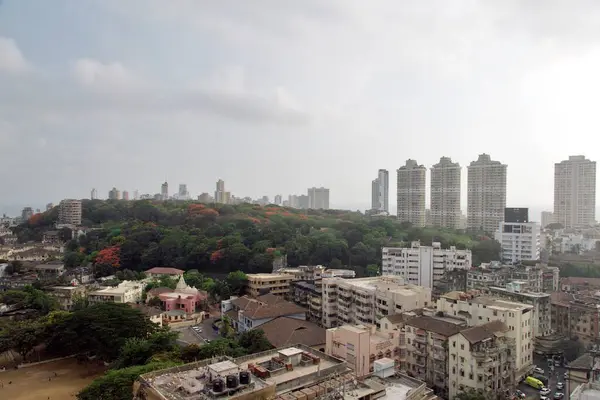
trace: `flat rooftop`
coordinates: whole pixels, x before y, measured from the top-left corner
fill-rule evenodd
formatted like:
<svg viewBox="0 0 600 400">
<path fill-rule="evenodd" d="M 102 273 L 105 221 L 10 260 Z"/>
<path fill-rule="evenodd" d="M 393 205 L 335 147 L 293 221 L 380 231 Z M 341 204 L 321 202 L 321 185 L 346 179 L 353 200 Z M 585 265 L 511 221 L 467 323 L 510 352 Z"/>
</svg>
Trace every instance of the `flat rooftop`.
<svg viewBox="0 0 600 400">
<path fill-rule="evenodd" d="M 499 310 L 518 310 L 531 309 L 534 307 L 522 303 L 514 302 L 499 299 L 492 297 L 482 296 L 480 297 L 476 297 L 470 300 L 473 303 L 485 305 L 489 308 L 495 308 Z"/>
<path fill-rule="evenodd" d="M 489 289 L 507 294 L 528 297 L 533 299 L 550 298 L 550 294 L 548 293 L 525 292 L 515 292 L 507 289 L 507 288 L 491 286 Z"/>
</svg>

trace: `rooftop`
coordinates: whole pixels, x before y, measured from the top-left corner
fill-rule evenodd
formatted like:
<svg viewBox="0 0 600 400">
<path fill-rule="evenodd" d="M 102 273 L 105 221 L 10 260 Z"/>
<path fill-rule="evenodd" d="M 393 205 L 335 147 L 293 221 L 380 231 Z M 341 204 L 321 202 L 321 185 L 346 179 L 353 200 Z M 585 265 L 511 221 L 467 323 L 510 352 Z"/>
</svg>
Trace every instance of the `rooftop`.
<svg viewBox="0 0 600 400">
<path fill-rule="evenodd" d="M 90 295 L 117 295 L 124 294 L 128 291 L 135 288 L 144 286 L 143 282 L 135 281 L 122 281 L 118 286 L 112 287 L 107 287 L 91 292 Z"/>
<path fill-rule="evenodd" d="M 317 346 L 325 343 L 326 334 L 324 329 L 311 322 L 287 317 L 279 317 L 259 326 L 258 329 L 262 329 L 268 341 L 275 347 L 282 347 L 296 343 L 300 343 L 309 346 Z"/>
<path fill-rule="evenodd" d="M 185 271 L 176 268 L 166 267 L 155 267 L 145 271 L 145 273 L 150 274 L 155 274 L 174 275 L 183 275 Z"/>
<path fill-rule="evenodd" d="M 492 286 L 488 288 L 492 291 L 495 291 L 507 294 L 512 294 L 527 297 L 534 299 L 549 298 L 551 294 L 547 293 L 527 292 L 516 292 L 508 289 L 506 288 Z"/>
<path fill-rule="evenodd" d="M 508 327 L 501 321 L 492 321 L 482 325 L 472 327 L 465 329 L 460 332 L 471 344 L 475 344 L 483 341 L 487 339 L 491 339 L 504 333 L 508 331 Z"/>
<path fill-rule="evenodd" d="M 419 316 L 406 321 L 406 325 L 427 331 L 430 331 L 448 337 L 460 332 L 461 327 L 457 325 L 434 317 L 426 316 Z"/>
<path fill-rule="evenodd" d="M 243 312 L 245 317 L 252 319 L 258 319 L 273 318 L 290 315 L 306 313 L 306 309 L 271 294 L 267 294 L 256 298 L 245 296 L 232 300 L 232 304 L 240 308 Z"/>
<path fill-rule="evenodd" d="M 501 311 L 506 311 L 510 310 L 514 311 L 530 309 L 534 308 L 531 305 L 503 300 L 492 297 L 484 296 L 480 296 L 482 297 L 477 297 L 471 300 L 474 303 L 484 305 L 488 308 L 492 308 Z"/>
<path fill-rule="evenodd" d="M 286 279 L 284 278 L 291 279 L 292 275 L 285 273 L 256 273 L 254 274 L 248 274 L 246 275 L 248 279 L 248 280 L 255 279 Z"/>
</svg>

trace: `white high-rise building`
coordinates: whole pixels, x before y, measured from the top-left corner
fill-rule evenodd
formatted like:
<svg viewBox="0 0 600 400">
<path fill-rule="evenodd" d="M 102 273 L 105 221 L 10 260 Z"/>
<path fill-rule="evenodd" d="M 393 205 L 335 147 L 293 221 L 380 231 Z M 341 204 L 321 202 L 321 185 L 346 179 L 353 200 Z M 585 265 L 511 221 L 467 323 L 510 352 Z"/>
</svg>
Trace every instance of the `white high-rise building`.
<svg viewBox="0 0 600 400">
<path fill-rule="evenodd" d="M 503 263 L 514 264 L 527 260 L 539 260 L 541 247 L 540 240 L 540 225 L 536 222 L 530 222 L 528 218 L 528 210 L 525 208 L 506 208 L 504 221 L 500 222 L 497 230 L 495 234 L 495 239 L 501 244 L 501 255 Z"/>
<path fill-rule="evenodd" d="M 274 204 L 278 205 L 282 205 L 282 195 L 275 195 L 274 200 Z"/>
<path fill-rule="evenodd" d="M 96 200 L 98 198 L 97 195 L 97 191 L 94 187 L 91 191 L 90 198 L 92 200 Z"/>
<path fill-rule="evenodd" d="M 383 275 L 393 275 L 403 277 L 408 283 L 429 288 L 434 288 L 435 283 L 442 279 L 446 271 L 458 269 L 470 269 L 472 264 L 472 254 L 470 250 L 459 250 L 452 246 L 448 249 L 442 249 L 440 242 L 433 242 L 431 246 L 422 246 L 419 241 L 414 241 L 409 248 L 400 248 L 384 247 L 382 250 L 382 271 Z"/>
<path fill-rule="evenodd" d="M 230 192 L 226 192 L 225 189 L 225 183 L 223 180 L 219 179 L 216 184 L 216 188 L 215 195 L 214 199 L 216 203 L 227 204 L 231 203 L 230 202 Z"/>
<path fill-rule="evenodd" d="M 554 212 L 555 222 L 562 224 L 565 228 L 586 227 L 595 224 L 596 188 L 596 162 L 586 159 L 585 156 L 578 155 L 576 156 L 570 156 L 569 159 L 555 164 L 554 191 Z"/>
<path fill-rule="evenodd" d="M 473 230 L 482 230 L 485 232 L 492 233 L 496 231 L 499 223 L 503 220 L 506 204 L 507 182 L 507 166 L 498 161 L 493 161 L 488 154 L 480 154 L 477 161 L 472 161 L 467 168 L 468 172 L 468 193 L 467 216 L 467 228 Z"/>
<path fill-rule="evenodd" d="M 419 165 L 415 160 L 407 159 L 405 166 L 400 167 L 397 171 L 397 217 L 400 222 L 409 222 L 414 226 L 421 227 L 425 226 L 426 220 L 425 204 L 426 190 L 426 167 Z"/>
<path fill-rule="evenodd" d="M 110 199 L 108 200 L 120 200 L 121 198 L 121 192 L 117 189 L 114 186 L 109 192 L 108 198 Z"/>
<path fill-rule="evenodd" d="M 186 184 L 179 184 L 179 189 L 177 195 L 177 199 L 180 200 L 189 200 L 190 198 L 190 196 Z"/>
<path fill-rule="evenodd" d="M 431 204 L 431 224 L 436 227 L 444 227 L 458 229 L 460 224 L 461 212 L 461 166 L 457 163 L 453 163 L 450 157 L 441 157 L 439 163 L 434 165 L 431 169 L 430 198 Z"/>
<path fill-rule="evenodd" d="M 323 187 L 319 188 L 314 187 L 308 189 L 308 209 L 321 209 L 325 210 L 329 209 L 329 189 Z"/>
<path fill-rule="evenodd" d="M 389 213 L 389 172 L 383 168 L 378 171 L 378 177 L 372 181 L 372 205 L 371 209 L 374 211 L 384 212 Z"/>
<path fill-rule="evenodd" d="M 168 182 L 167 184 L 166 180 L 161 186 L 161 199 L 164 200 L 168 200 L 169 198 Z"/>
</svg>

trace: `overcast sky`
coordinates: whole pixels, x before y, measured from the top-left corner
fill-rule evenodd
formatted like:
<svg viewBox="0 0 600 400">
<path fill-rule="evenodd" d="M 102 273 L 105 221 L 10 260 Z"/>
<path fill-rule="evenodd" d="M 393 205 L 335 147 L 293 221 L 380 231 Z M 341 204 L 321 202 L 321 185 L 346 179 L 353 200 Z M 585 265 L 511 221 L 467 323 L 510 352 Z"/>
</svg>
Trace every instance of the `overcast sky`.
<svg viewBox="0 0 600 400">
<path fill-rule="evenodd" d="M 187 183 L 190 193 L 213 192 L 217 178 L 225 179 L 227 189 L 239 197 L 301 193 L 311 186 L 330 187 L 333 207 L 369 207 L 371 183 L 380 168 L 390 169 L 391 193 L 395 192 L 396 170 L 410 157 L 429 167 L 445 155 L 465 166 L 483 152 L 508 165 L 508 206 L 552 207 L 553 196 L 553 164 L 577 153 L 596 160 L 600 152 L 600 2 L 592 0 L 490 1 L 238 0 L 5 0 L 0 2 L 0 205 L 39 205 L 69 197 L 86 198 L 94 186 L 104 198 L 110 188 L 156 194 L 166 177 L 173 192 L 179 183 Z"/>
</svg>

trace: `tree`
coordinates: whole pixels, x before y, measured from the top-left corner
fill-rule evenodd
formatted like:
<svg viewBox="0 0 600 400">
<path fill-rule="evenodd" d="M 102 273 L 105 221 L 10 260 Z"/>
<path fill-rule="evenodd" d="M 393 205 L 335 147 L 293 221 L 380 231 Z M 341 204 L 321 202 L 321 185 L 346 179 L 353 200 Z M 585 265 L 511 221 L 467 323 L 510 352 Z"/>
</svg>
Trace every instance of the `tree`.
<svg viewBox="0 0 600 400">
<path fill-rule="evenodd" d="M 221 324 L 219 329 L 219 333 L 222 337 L 226 338 L 230 338 L 234 336 L 235 332 L 228 317 L 223 317 L 221 321 Z"/>
<path fill-rule="evenodd" d="M 226 277 L 225 281 L 233 295 L 242 295 L 245 287 L 247 283 L 247 278 L 246 274 L 238 270 L 239 271 L 231 272 Z"/>
<path fill-rule="evenodd" d="M 472 390 L 463 391 L 458 393 L 454 398 L 458 400 L 487 400 L 487 398 L 484 394 L 471 389 Z"/>
<path fill-rule="evenodd" d="M 241 334 L 238 340 L 239 344 L 244 348 L 245 348 L 247 353 L 250 354 L 266 351 L 273 347 L 266 337 L 262 329 L 255 329 L 253 330 L 247 331 Z"/>
<path fill-rule="evenodd" d="M 176 347 L 176 340 L 179 333 L 171 331 L 167 328 L 163 328 L 151 334 L 148 338 L 142 338 L 134 337 L 127 339 L 120 351 L 119 358 L 113 364 L 113 369 L 117 369 L 124 368 L 136 365 L 143 365 L 155 354 L 173 351 Z"/>
<path fill-rule="evenodd" d="M 370 276 L 376 276 L 380 274 L 380 268 L 378 265 L 374 264 L 369 264 L 367 267 L 367 275 Z"/>
</svg>

